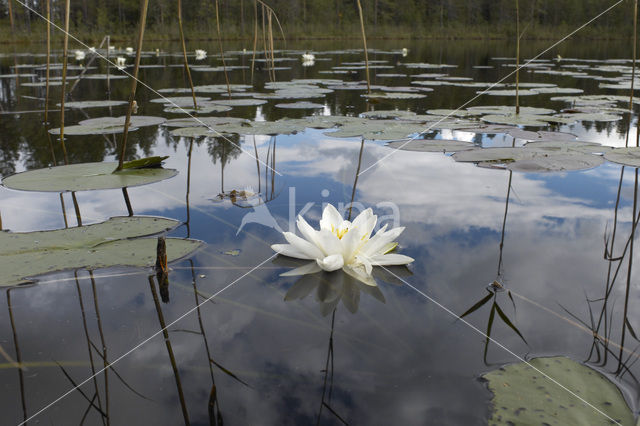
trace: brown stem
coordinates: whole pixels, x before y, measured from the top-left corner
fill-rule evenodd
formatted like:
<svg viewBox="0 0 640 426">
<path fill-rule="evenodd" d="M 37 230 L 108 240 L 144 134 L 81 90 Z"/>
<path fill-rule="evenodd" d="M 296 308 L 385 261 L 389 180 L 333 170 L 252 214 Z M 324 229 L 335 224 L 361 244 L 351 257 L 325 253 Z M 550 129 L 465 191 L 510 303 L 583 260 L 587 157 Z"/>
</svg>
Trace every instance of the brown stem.
<svg viewBox="0 0 640 426">
<path fill-rule="evenodd" d="M 65 7 L 65 32 L 64 37 L 63 60 L 62 78 L 61 101 L 60 111 L 61 111 L 60 139 L 62 148 L 65 165 L 69 164 L 67 153 L 64 140 L 64 111 L 65 101 L 66 81 L 68 57 L 69 19 L 70 21 L 70 0 L 66 0 Z"/>
<path fill-rule="evenodd" d="M 370 78 L 369 67 L 368 54 L 366 38 L 362 8 L 360 0 L 357 0 L 357 4 L 359 13 L 360 23 L 363 41 L 364 48 L 365 64 L 367 87 L 368 94 L 372 93 L 371 92 L 370 85 Z"/>
<path fill-rule="evenodd" d="M 217 36 L 219 47 L 223 68 L 228 95 L 231 100 L 231 92 L 229 80 L 225 61 L 223 48 L 221 38 L 221 34 L 219 20 L 219 13 L 218 0 L 215 0 L 216 24 Z"/>
<path fill-rule="evenodd" d="M 183 30 L 182 19 L 182 4 L 181 0 L 178 0 L 178 6 L 177 4 L 178 12 L 178 19 L 180 38 L 182 47 L 184 66 L 187 77 L 190 85 L 193 101 L 194 109 L 197 110 L 197 105 L 195 92 L 191 75 L 187 57 L 185 41 Z"/>
<path fill-rule="evenodd" d="M 516 52 L 516 114 L 519 114 L 520 110 L 519 99 L 519 72 L 520 64 L 519 66 L 520 52 L 520 42 L 519 19 L 519 0 L 516 0 L 516 35 L 517 39 Z"/>
<path fill-rule="evenodd" d="M 173 371 L 183 415 L 185 425 L 189 425 L 190 423 L 180 377 L 171 343 L 164 318 L 152 275 L 148 278 L 157 314 L 162 330 L 167 351 Z"/>
<path fill-rule="evenodd" d="M 126 148 L 128 133 L 135 97 L 138 79 L 138 74 L 141 54 L 148 7 L 148 0 L 142 0 L 140 15 L 140 19 L 135 63 L 129 99 L 129 104 L 126 116 L 122 145 L 121 150 L 118 167 L 115 171 L 120 171 L 123 167 L 124 159 Z"/>
</svg>

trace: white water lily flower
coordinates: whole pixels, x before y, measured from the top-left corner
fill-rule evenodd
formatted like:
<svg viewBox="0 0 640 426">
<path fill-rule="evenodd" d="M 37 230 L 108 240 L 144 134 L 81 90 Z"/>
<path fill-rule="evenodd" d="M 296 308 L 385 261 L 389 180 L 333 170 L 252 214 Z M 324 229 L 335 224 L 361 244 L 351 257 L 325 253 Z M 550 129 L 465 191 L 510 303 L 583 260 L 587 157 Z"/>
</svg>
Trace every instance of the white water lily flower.
<svg viewBox="0 0 640 426">
<path fill-rule="evenodd" d="M 208 53 L 204 50 L 200 49 L 196 49 L 195 52 L 195 59 L 198 60 L 203 60 L 206 58 L 207 54 Z"/>
<path fill-rule="evenodd" d="M 289 244 L 275 244 L 270 247 L 279 254 L 295 258 L 314 260 L 316 261 L 282 274 L 283 276 L 302 275 L 323 271 L 334 271 L 340 269 L 369 285 L 376 285 L 371 275 L 373 266 L 404 265 L 413 262 L 413 258 L 401 254 L 389 253 L 398 245 L 394 240 L 403 232 L 404 227 L 395 228 L 388 231 L 386 224 L 375 235 L 371 235 L 377 222 L 377 217 L 370 208 L 362 212 L 351 222 L 345 220 L 333 205 L 329 204 L 324 209 L 320 223 L 320 230 L 313 229 L 302 217 L 298 216 L 297 225 L 302 237 L 290 232 L 282 232 L 285 238 Z"/>
</svg>

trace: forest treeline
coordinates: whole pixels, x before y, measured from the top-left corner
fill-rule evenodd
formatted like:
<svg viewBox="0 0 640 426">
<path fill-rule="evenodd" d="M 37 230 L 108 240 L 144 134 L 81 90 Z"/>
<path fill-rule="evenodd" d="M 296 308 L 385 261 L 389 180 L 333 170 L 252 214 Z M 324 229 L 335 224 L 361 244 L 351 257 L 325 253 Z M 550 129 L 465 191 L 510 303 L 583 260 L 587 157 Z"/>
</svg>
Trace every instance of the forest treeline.
<svg viewBox="0 0 640 426">
<path fill-rule="evenodd" d="M 489 37 L 510 37 L 515 33 L 516 0 L 361 0 L 369 37 L 453 37 L 466 38 Z M 264 0 L 264 4 L 273 9 L 287 37 L 337 37 L 352 33 L 359 23 L 357 0 Z M 564 34 L 582 25 L 616 3 L 616 0 L 518 0 L 521 27 L 524 31 L 524 38 L 542 38 Z M 136 27 L 139 16 L 139 0 L 71 0 L 71 26 L 77 34 L 99 38 L 105 34 L 125 36 Z M 262 6 L 259 0 L 217 0 L 219 16 L 223 36 L 227 38 L 252 37 L 255 20 L 262 21 Z M 36 13 L 45 14 L 46 2 L 41 0 L 0 0 L 0 14 L 4 35 L 10 31 L 12 16 L 15 34 L 27 37 L 42 33 L 43 21 Z M 601 38 L 617 38 L 628 37 L 632 34 L 634 0 L 624 0 L 610 11 L 588 26 L 580 35 Z M 216 0 L 183 0 L 183 16 L 188 38 L 214 38 L 216 34 Z M 147 20 L 149 33 L 162 38 L 175 38 L 178 34 L 176 0 L 150 0 Z M 55 22 L 62 23 L 65 0 L 51 0 L 52 17 Z"/>
</svg>

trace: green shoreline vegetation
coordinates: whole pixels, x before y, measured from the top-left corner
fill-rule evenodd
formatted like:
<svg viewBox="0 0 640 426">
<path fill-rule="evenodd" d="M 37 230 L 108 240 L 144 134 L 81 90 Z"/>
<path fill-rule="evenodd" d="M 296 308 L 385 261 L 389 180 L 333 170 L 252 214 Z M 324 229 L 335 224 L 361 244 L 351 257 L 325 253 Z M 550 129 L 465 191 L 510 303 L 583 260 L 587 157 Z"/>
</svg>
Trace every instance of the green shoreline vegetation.
<svg viewBox="0 0 640 426">
<path fill-rule="evenodd" d="M 364 21 L 369 39 L 510 39 L 514 37 L 515 8 L 512 0 L 363 0 Z M 273 0 L 265 2 L 276 12 L 287 40 L 320 39 L 356 39 L 360 37 L 359 19 L 356 2 L 341 0 Z M 523 39 L 536 40 L 558 39 L 565 36 L 593 18 L 616 2 L 596 0 L 522 0 L 520 21 L 524 30 Z M 138 14 L 138 2 L 133 0 L 80 0 L 71 7 L 71 34 L 88 43 L 98 43 L 108 33 L 114 43 L 134 43 Z M 42 43 L 46 34 L 44 21 L 19 3 L 12 1 L 14 29 L 12 34 L 9 16 L 8 0 L 0 0 L 0 43 Z M 227 40 L 253 40 L 254 1 L 248 0 L 220 1 L 221 36 Z M 593 39 L 626 39 L 632 37 L 633 30 L 626 1 L 622 3 L 582 30 L 574 37 Z M 205 0 L 193 0 L 183 12 L 186 40 L 216 40 L 215 8 L 212 1 Z M 161 0 L 150 6 L 148 24 L 145 37 L 146 41 L 176 41 L 180 40 L 175 1 Z M 64 7 L 62 0 L 52 0 L 53 22 L 61 26 Z M 44 16 L 46 2 L 31 0 L 28 4 Z M 262 21 L 260 6 L 256 6 L 257 20 Z"/>
</svg>

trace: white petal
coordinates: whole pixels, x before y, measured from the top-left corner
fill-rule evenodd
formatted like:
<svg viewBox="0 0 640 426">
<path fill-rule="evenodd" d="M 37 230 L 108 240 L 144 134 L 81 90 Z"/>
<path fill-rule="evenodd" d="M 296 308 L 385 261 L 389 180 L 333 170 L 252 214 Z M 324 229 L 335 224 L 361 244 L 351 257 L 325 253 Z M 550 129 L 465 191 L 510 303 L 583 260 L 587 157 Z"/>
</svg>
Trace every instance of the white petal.
<svg viewBox="0 0 640 426">
<path fill-rule="evenodd" d="M 383 232 L 383 230 L 378 231 L 367 243 L 361 250 L 361 253 L 369 257 L 382 254 L 385 247 L 402 233 L 405 228 L 403 227 L 399 227 L 393 229 L 389 231 Z"/>
<path fill-rule="evenodd" d="M 321 230 L 327 230 L 332 231 L 332 225 L 335 230 L 339 229 L 342 224 L 343 220 L 342 216 L 333 205 L 328 204 L 323 211 L 322 218 L 320 221 L 320 226 Z"/>
<path fill-rule="evenodd" d="M 414 259 L 408 256 L 403 255 L 399 254 L 392 253 L 390 254 L 373 256 L 370 260 L 371 260 L 372 265 L 404 265 L 410 263 L 414 261 Z"/>
<path fill-rule="evenodd" d="M 312 257 L 300 251 L 295 247 L 289 244 L 275 244 L 270 247 L 278 253 L 287 256 L 301 259 L 310 260 L 315 259 L 315 257 Z"/>
<path fill-rule="evenodd" d="M 317 239 L 316 237 L 317 231 L 312 228 L 306 221 L 302 216 L 298 216 L 297 225 L 298 229 L 303 237 L 307 240 L 316 245 L 317 245 Z"/>
<path fill-rule="evenodd" d="M 373 266 L 372 265 L 370 259 L 369 259 L 365 256 L 357 256 L 356 258 L 357 262 L 361 264 L 364 268 L 367 275 L 371 275 Z"/>
<path fill-rule="evenodd" d="M 321 269 L 317 263 L 318 262 L 310 262 L 304 265 L 288 271 L 284 273 L 280 274 L 280 276 L 297 276 L 301 275 L 312 274 L 321 271 Z"/>
<path fill-rule="evenodd" d="M 320 249 L 316 246 L 308 241 L 290 232 L 284 232 L 283 235 L 288 242 L 299 251 L 306 254 L 310 258 L 321 258 L 325 256 Z"/>
<path fill-rule="evenodd" d="M 361 227 L 365 224 L 368 224 L 372 218 L 376 218 L 375 219 L 373 223 L 373 227 L 377 221 L 377 216 L 373 215 L 373 211 L 370 207 L 362 212 L 356 217 L 352 223 L 353 228 L 354 227 Z"/>
<path fill-rule="evenodd" d="M 371 275 L 367 274 L 362 266 L 350 267 L 352 266 L 344 266 L 343 271 L 354 278 L 363 283 L 370 286 L 377 286 L 377 283 Z"/>
<path fill-rule="evenodd" d="M 336 254 L 325 257 L 324 259 L 316 259 L 317 263 L 323 270 L 328 271 L 334 271 L 342 268 L 344 264 L 342 255 Z"/>
<path fill-rule="evenodd" d="M 352 228 L 346 233 L 340 241 L 342 248 L 342 253 L 344 257 L 346 264 L 351 263 L 357 254 L 356 250 L 361 247 L 362 239 L 361 233 L 359 228 Z"/>
<path fill-rule="evenodd" d="M 324 252 L 324 256 L 320 256 L 318 257 L 330 256 L 328 255 L 338 254 L 343 255 L 343 250 L 341 240 L 334 234 L 328 230 L 320 230 L 316 235 L 317 240 L 317 244 L 322 251 Z"/>
</svg>

